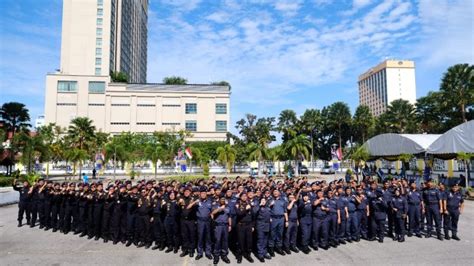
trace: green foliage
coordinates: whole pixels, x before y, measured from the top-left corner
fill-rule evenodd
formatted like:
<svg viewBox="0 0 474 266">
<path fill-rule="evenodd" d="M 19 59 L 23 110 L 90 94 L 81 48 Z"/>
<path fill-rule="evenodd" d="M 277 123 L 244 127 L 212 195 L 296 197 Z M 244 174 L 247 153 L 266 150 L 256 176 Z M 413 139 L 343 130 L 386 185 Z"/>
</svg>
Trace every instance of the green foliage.
<svg viewBox="0 0 474 266">
<path fill-rule="evenodd" d="M 357 107 L 354 115 L 352 125 L 354 136 L 354 140 L 360 144 L 363 144 L 370 136 L 373 132 L 375 124 L 375 120 L 371 112 L 369 107 L 365 105 L 361 105 Z"/>
<path fill-rule="evenodd" d="M 231 90 L 231 86 L 229 82 L 225 81 L 221 81 L 217 82 L 211 82 L 211 85 L 227 86 L 229 87 L 229 90 Z"/>
<path fill-rule="evenodd" d="M 296 114 L 296 112 L 292 110 L 287 109 L 282 111 L 281 112 L 278 119 L 277 128 L 276 128 L 281 134 L 282 132 L 282 138 L 283 142 L 285 142 L 289 139 L 291 134 L 296 131 L 296 127 L 298 120 Z"/>
<path fill-rule="evenodd" d="M 186 145 L 191 147 L 191 149 L 193 153 L 193 157 L 194 157 L 194 153 L 193 149 L 197 149 L 201 152 L 202 156 L 208 157 L 211 160 L 217 160 L 217 149 L 226 145 L 227 143 L 228 142 L 220 141 L 194 141 L 192 142 L 187 142 Z"/>
<path fill-rule="evenodd" d="M 167 77 L 163 78 L 163 83 L 169 85 L 186 85 L 187 83 L 187 79 L 177 76 L 169 76 L 171 77 Z"/>
<path fill-rule="evenodd" d="M 351 122 L 351 115 L 350 110 L 347 104 L 342 102 L 337 102 L 329 106 L 326 119 L 327 119 L 327 124 L 328 128 L 338 134 L 339 146 L 342 148 L 345 141 L 343 143 L 343 137 L 346 141 L 349 138 L 343 136 L 343 132 L 347 132 Z"/>
<path fill-rule="evenodd" d="M 399 134 L 408 133 L 416 133 L 416 122 L 415 109 L 413 105 L 406 100 L 398 99 L 390 103 L 388 107 L 386 112 L 379 117 L 377 125 L 382 127 L 379 129 L 393 133 L 401 133 Z"/>
<path fill-rule="evenodd" d="M 209 165 L 207 162 L 203 164 L 203 175 L 207 177 L 209 176 Z"/>
<path fill-rule="evenodd" d="M 111 72 L 110 76 L 112 80 L 112 82 L 116 82 L 127 83 L 128 81 L 128 77 L 126 73 L 122 72 Z"/>
<path fill-rule="evenodd" d="M 141 173 L 140 171 L 136 171 L 132 169 L 131 171 L 130 169 L 129 175 L 131 180 L 134 180 L 135 178 L 139 179 Z"/>
<path fill-rule="evenodd" d="M 184 183 L 192 182 L 194 183 L 197 181 L 201 180 L 205 180 L 209 179 L 209 176 L 203 175 L 194 175 L 196 176 L 190 175 L 183 175 L 179 176 L 171 176 L 166 178 L 167 181 L 177 181 L 183 184 Z"/>
<path fill-rule="evenodd" d="M 227 144 L 223 147 L 219 147 L 217 150 L 218 156 L 218 161 L 225 166 L 226 166 L 227 172 L 230 173 L 232 169 L 232 167 L 236 159 L 236 155 L 237 151 L 229 144 Z"/>
<path fill-rule="evenodd" d="M 236 129 L 238 129 L 239 133 L 243 138 L 243 142 L 245 146 L 251 143 L 255 143 L 259 142 L 268 144 L 276 140 L 274 134 L 271 133 L 275 128 L 274 124 L 275 122 L 275 117 L 261 118 L 257 119 L 257 116 L 250 114 L 246 114 L 244 118 L 236 122 Z"/>
<path fill-rule="evenodd" d="M 351 159 L 356 162 L 357 166 L 361 161 L 365 161 L 369 160 L 370 156 L 369 152 L 365 146 L 361 146 L 351 155 Z"/>
<path fill-rule="evenodd" d="M 30 120 L 29 112 L 24 104 L 16 102 L 8 102 L 4 103 L 0 109 L 0 116 L 4 123 L 5 127 L 8 132 L 16 132 L 21 130 L 25 130 L 31 125 L 28 123 Z"/>
<path fill-rule="evenodd" d="M 443 94 L 443 97 L 445 101 L 443 104 L 451 107 L 455 107 L 458 111 L 458 116 L 462 122 L 467 122 L 466 110 L 474 107 L 474 65 L 464 64 L 458 64 L 448 68 L 447 72 L 444 75 L 441 82 L 440 89 Z"/>
<path fill-rule="evenodd" d="M 12 186 L 14 178 L 13 176 L 8 176 L 0 175 L 0 187 L 7 187 Z"/>
</svg>

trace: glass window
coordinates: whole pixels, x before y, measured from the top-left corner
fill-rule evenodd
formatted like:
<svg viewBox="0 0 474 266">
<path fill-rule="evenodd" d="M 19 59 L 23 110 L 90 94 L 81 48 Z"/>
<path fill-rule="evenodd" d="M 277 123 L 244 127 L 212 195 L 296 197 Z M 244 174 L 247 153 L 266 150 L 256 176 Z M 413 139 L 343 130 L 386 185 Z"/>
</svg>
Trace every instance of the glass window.
<svg viewBox="0 0 474 266">
<path fill-rule="evenodd" d="M 97 65 L 101 65 L 101 62 L 102 64 L 101 58 L 96 58 L 95 61 L 96 66 Z"/>
<path fill-rule="evenodd" d="M 97 18 L 97 26 L 102 26 L 103 24 L 103 19 L 101 18 Z"/>
<path fill-rule="evenodd" d="M 95 68 L 95 75 L 101 75 L 101 69 L 102 68 L 99 67 Z"/>
<path fill-rule="evenodd" d="M 185 124 L 185 130 L 193 132 L 197 131 L 197 122 L 193 120 L 194 121 L 186 121 Z"/>
<path fill-rule="evenodd" d="M 103 9 L 102 8 L 98 8 L 97 11 L 97 15 L 99 16 L 103 16 Z"/>
<path fill-rule="evenodd" d="M 216 121 L 216 131 L 219 132 L 226 132 L 227 130 L 227 121 Z"/>
<path fill-rule="evenodd" d="M 96 38 L 96 46 L 101 46 L 102 44 L 102 38 Z"/>
<path fill-rule="evenodd" d="M 185 108 L 185 113 L 188 114 L 196 114 L 197 112 L 197 104 L 195 103 L 186 103 Z"/>
<path fill-rule="evenodd" d="M 103 0 L 98 0 L 97 2 L 98 6 L 102 6 L 103 4 Z"/>
<path fill-rule="evenodd" d="M 96 28 L 96 36 L 98 37 L 102 36 L 102 28 Z"/>
<path fill-rule="evenodd" d="M 58 81 L 58 85 L 57 88 L 58 92 L 77 92 L 77 81 Z"/>
<path fill-rule="evenodd" d="M 227 114 L 227 104 L 223 103 L 217 103 L 216 106 L 216 114 Z"/>
<path fill-rule="evenodd" d="M 105 93 L 105 82 L 97 81 L 90 81 L 89 84 L 89 93 Z"/>
<path fill-rule="evenodd" d="M 96 48 L 96 56 L 98 56 L 102 55 L 102 49 L 100 48 Z"/>
</svg>

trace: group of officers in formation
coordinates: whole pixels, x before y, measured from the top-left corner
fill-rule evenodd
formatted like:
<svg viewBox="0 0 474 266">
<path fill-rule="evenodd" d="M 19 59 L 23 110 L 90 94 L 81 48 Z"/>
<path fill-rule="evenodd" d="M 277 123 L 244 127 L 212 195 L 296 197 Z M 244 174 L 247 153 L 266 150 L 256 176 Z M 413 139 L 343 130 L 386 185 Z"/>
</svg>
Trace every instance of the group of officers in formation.
<svg viewBox="0 0 474 266">
<path fill-rule="evenodd" d="M 39 228 L 67 234 L 71 232 L 80 236 L 103 241 L 161 250 L 167 253 L 181 251 L 180 257 L 191 256 L 198 260 L 204 256 L 217 264 L 220 259 L 226 263 L 230 263 L 228 256 L 230 250 L 234 252 L 238 264 L 244 258 L 253 263 L 252 252 L 261 263 L 275 256 L 301 252 L 308 254 L 311 250 L 326 249 L 350 242 L 358 242 L 362 239 L 383 242 L 386 236 L 400 242 L 405 241 L 405 236 L 429 237 L 436 236 L 439 240 L 452 239 L 459 240 L 457 229 L 458 220 L 463 208 L 463 199 L 459 186 L 455 185 L 448 191 L 443 184 L 435 185 L 431 179 L 423 183 L 419 189 L 415 183 L 395 179 L 385 181 L 382 186 L 369 179 L 360 182 L 339 180 L 328 183 L 324 181 L 309 182 L 307 178 L 289 179 L 278 181 L 268 178 L 261 180 L 237 177 L 234 181 L 227 178 L 218 183 L 214 177 L 208 180 L 200 180 L 183 184 L 176 181 L 140 181 L 134 185 L 132 181 L 117 181 L 109 184 L 98 182 L 90 183 L 59 183 L 41 180 L 31 186 L 25 181 L 21 187 L 15 182 L 14 187 L 20 194 L 18 218 L 18 227 L 22 226 L 23 217 L 26 213 L 26 224 L 34 228 L 39 217 Z"/>
</svg>

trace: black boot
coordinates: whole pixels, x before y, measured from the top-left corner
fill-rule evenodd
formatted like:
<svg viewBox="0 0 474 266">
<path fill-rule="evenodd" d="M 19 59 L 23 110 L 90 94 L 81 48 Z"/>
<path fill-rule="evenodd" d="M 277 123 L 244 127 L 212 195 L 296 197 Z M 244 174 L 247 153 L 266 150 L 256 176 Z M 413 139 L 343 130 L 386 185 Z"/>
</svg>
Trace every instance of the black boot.
<svg viewBox="0 0 474 266">
<path fill-rule="evenodd" d="M 450 240 L 451 239 L 449 235 L 449 231 L 445 231 L 444 234 L 446 240 Z"/>
<path fill-rule="evenodd" d="M 213 263 L 215 265 L 217 265 L 219 261 L 219 256 L 214 256 Z"/>
<path fill-rule="evenodd" d="M 443 239 L 441 235 L 441 233 L 437 233 L 437 239 L 441 241 L 443 241 Z"/>
<path fill-rule="evenodd" d="M 253 258 L 252 258 L 250 253 L 246 253 L 244 256 L 245 260 L 246 259 L 251 263 L 255 262 L 254 261 Z"/>
<path fill-rule="evenodd" d="M 21 227 L 22 226 L 22 222 L 20 220 L 18 223 L 18 227 Z"/>
<path fill-rule="evenodd" d="M 295 246 L 291 246 L 290 249 L 292 252 L 298 253 L 299 251 L 297 247 Z"/>
<path fill-rule="evenodd" d="M 227 256 L 223 255 L 222 254 L 221 259 L 227 264 L 231 263 L 230 262 L 229 258 Z"/>
<path fill-rule="evenodd" d="M 173 247 L 168 247 L 165 251 L 165 253 L 169 253 L 173 251 Z"/>
<path fill-rule="evenodd" d="M 274 257 L 275 255 L 273 248 L 268 248 L 268 252 L 270 255 L 270 256 Z"/>
<path fill-rule="evenodd" d="M 128 247 L 132 245 L 132 241 L 130 240 L 128 240 L 126 244 L 126 247 Z"/>
<path fill-rule="evenodd" d="M 452 239 L 459 241 L 462 240 L 456 235 L 458 234 L 454 233 L 452 235 Z"/>
<path fill-rule="evenodd" d="M 190 253 L 186 250 L 183 250 L 181 254 L 178 256 L 183 257 L 184 257 L 188 255 Z"/>
</svg>

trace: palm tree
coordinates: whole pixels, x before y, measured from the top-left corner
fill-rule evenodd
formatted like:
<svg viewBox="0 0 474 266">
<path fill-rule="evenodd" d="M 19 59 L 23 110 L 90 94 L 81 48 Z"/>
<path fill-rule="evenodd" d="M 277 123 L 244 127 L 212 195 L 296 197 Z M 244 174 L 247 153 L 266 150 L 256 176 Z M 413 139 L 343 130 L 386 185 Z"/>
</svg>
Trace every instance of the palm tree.
<svg viewBox="0 0 474 266">
<path fill-rule="evenodd" d="M 268 158 L 268 149 L 266 141 L 262 140 L 256 143 L 250 143 L 247 147 L 247 149 L 249 153 L 249 158 L 250 160 L 254 160 L 258 162 L 258 175 L 261 176 L 261 165 L 266 158 Z"/>
<path fill-rule="evenodd" d="M 226 166 L 227 172 L 228 173 L 230 173 L 233 165 L 236 159 L 237 152 L 236 151 L 230 144 L 226 144 L 226 145 L 222 147 L 218 147 L 216 151 L 217 151 L 217 157 L 218 161 L 225 166 Z"/>
<path fill-rule="evenodd" d="M 466 116 L 466 108 L 468 104 L 472 104 L 474 101 L 474 65 L 464 64 L 458 64 L 448 68 L 447 72 L 444 75 L 441 82 L 441 86 L 440 90 L 442 91 L 445 98 L 454 105 L 458 107 L 461 114 L 462 121 L 465 122 L 467 121 Z"/>
<path fill-rule="evenodd" d="M 386 115 L 384 117 L 387 121 L 389 128 L 391 128 L 394 133 L 409 133 L 414 131 L 414 125 L 416 120 L 415 113 L 415 109 L 413 105 L 407 101 L 402 99 L 398 99 L 391 102 L 387 109 Z"/>
<path fill-rule="evenodd" d="M 283 141 L 289 140 L 288 139 L 291 133 L 289 132 L 297 130 L 295 128 L 295 127 L 298 121 L 295 111 L 287 109 L 282 111 L 281 111 L 280 115 L 279 115 L 277 127 L 279 132 L 283 133 Z"/>
<path fill-rule="evenodd" d="M 350 110 L 347 104 L 342 102 L 337 102 L 332 104 L 329 108 L 328 117 L 328 121 L 327 121 L 329 125 L 333 130 L 337 131 L 339 142 L 339 146 L 342 150 L 342 134 L 344 127 L 348 127 L 350 125 L 351 121 L 351 115 Z"/>
<path fill-rule="evenodd" d="M 281 176 L 281 171 L 280 162 L 284 156 L 284 151 L 282 146 L 280 145 L 279 145 L 269 149 L 268 154 L 269 159 L 273 162 L 273 163 L 278 162 L 278 176 Z"/>
<path fill-rule="evenodd" d="M 361 146 L 351 155 L 351 159 L 353 162 L 354 160 L 357 179 L 358 180 L 359 180 L 358 171 L 359 166 L 360 166 L 362 161 L 366 161 L 370 158 L 370 154 L 366 147 L 365 146 Z"/>
<path fill-rule="evenodd" d="M 164 150 L 162 146 L 160 145 L 153 145 L 151 144 L 147 146 L 145 150 L 145 157 L 146 159 L 151 161 L 154 167 L 154 176 L 156 179 L 157 175 L 157 165 L 159 160 L 162 161 L 164 157 Z"/>
<path fill-rule="evenodd" d="M 86 117 L 77 117 L 71 121 L 68 130 L 68 136 L 72 144 L 73 148 L 80 150 L 73 153 L 72 152 L 73 158 L 83 158 L 79 162 L 79 180 L 82 173 L 82 168 L 83 160 L 87 159 L 88 155 L 91 151 L 91 144 L 94 139 L 95 133 L 95 127 L 90 119 Z M 79 154 L 81 156 L 75 156 Z"/>
<path fill-rule="evenodd" d="M 374 128 L 375 122 L 374 118 L 371 112 L 369 107 L 365 105 L 359 105 L 356 110 L 353 119 L 353 126 L 355 130 L 356 136 L 356 140 L 360 142 L 361 144 L 365 143 L 365 139 L 367 138 Z"/>
<path fill-rule="evenodd" d="M 295 173 L 297 177 L 299 174 L 299 162 L 301 157 L 307 158 L 309 157 L 309 153 L 310 141 L 309 141 L 307 136 L 303 134 L 295 135 L 297 134 L 292 134 L 290 139 L 285 143 L 283 144 L 286 152 L 288 154 L 294 159 L 295 163 Z"/>
</svg>

